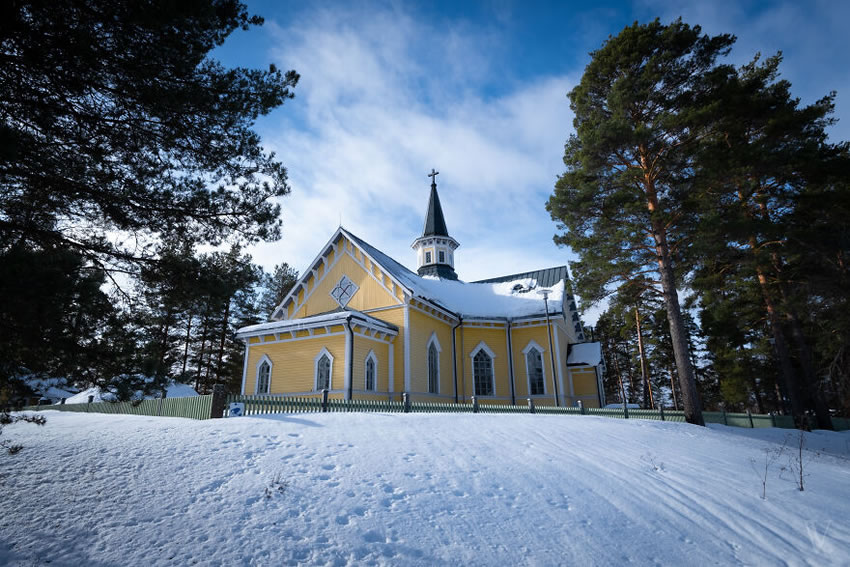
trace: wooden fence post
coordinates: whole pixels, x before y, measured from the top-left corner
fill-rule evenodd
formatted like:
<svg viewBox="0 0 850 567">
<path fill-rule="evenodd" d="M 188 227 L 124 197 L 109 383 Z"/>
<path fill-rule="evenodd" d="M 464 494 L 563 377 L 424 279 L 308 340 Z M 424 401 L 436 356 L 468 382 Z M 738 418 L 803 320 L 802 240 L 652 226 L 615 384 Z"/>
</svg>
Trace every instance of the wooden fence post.
<svg viewBox="0 0 850 567">
<path fill-rule="evenodd" d="M 322 393 L 322 399 L 321 404 L 323 414 L 328 412 L 328 390 L 323 388 Z"/>
<path fill-rule="evenodd" d="M 749 421 L 751 429 L 752 428 L 754 428 L 754 424 L 752 414 L 750 409 L 748 408 L 746 411 Z"/>
<path fill-rule="evenodd" d="M 724 406 L 722 411 L 723 423 L 728 426 L 727 414 L 726 411 L 725 406 Z"/>
<path fill-rule="evenodd" d="M 408 392 L 403 392 L 402 397 L 404 409 L 404 413 L 410 413 L 410 401 Z"/>
<path fill-rule="evenodd" d="M 580 400 L 577 400 L 577 404 L 579 408 L 581 416 L 585 414 L 585 410 L 583 404 L 584 403 Z"/>
<path fill-rule="evenodd" d="M 629 419 L 628 403 L 624 401 L 623 405 L 624 419 Z"/>
<path fill-rule="evenodd" d="M 527 398 L 529 413 L 534 414 L 535 412 L 535 408 L 533 399 L 529 398 Z"/>
<path fill-rule="evenodd" d="M 665 421 L 664 409 L 663 404 L 659 404 L 660 417 L 661 421 Z"/>
<path fill-rule="evenodd" d="M 775 414 L 772 410 L 769 414 L 771 419 L 771 423 L 772 427 L 776 428 L 776 423 Z"/>
<path fill-rule="evenodd" d="M 213 384 L 211 407 L 210 412 L 210 418 L 222 418 L 225 410 L 227 396 L 224 384 Z M 160 397 L 160 405 L 162 400 Z"/>
<path fill-rule="evenodd" d="M 473 413 L 478 413 L 479 411 L 479 407 L 478 400 L 476 396 L 472 396 L 471 399 L 473 407 Z"/>
</svg>

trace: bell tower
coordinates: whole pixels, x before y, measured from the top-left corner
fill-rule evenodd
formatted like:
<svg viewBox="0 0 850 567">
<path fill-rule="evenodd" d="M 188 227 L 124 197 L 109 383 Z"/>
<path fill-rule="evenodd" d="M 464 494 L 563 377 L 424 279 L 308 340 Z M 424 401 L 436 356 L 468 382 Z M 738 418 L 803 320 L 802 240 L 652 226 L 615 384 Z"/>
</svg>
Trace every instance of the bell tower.
<svg viewBox="0 0 850 567">
<path fill-rule="evenodd" d="M 437 191 L 436 177 L 439 173 L 432 168 L 432 172 L 427 176 L 432 178 L 430 196 L 422 235 L 413 242 L 411 246 L 417 254 L 418 275 L 423 276 L 429 275 L 456 281 L 458 277 L 454 270 L 454 251 L 459 247 L 459 243 L 453 238 L 449 236 Z"/>
</svg>

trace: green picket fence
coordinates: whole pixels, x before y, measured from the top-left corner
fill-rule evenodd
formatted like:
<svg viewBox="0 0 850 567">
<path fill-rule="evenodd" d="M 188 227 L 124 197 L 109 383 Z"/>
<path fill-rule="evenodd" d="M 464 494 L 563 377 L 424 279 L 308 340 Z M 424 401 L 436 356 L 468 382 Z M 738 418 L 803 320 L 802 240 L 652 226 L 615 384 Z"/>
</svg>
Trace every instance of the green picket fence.
<svg viewBox="0 0 850 567">
<path fill-rule="evenodd" d="M 61 411 L 131 415 L 181 417 L 201 420 L 210 418 L 212 407 L 212 395 L 206 395 L 181 398 L 149 399 L 130 402 L 100 402 L 76 404 L 63 404 L 28 406 L 21 409 L 36 411 Z"/>
<path fill-rule="evenodd" d="M 328 402 L 328 412 L 404 412 L 404 404 L 401 402 L 375 399 L 369 400 L 360 400 L 354 399 L 350 400 L 338 399 L 330 399 Z M 321 409 L 321 399 L 320 404 Z"/>
<path fill-rule="evenodd" d="M 322 408 L 321 399 L 314 397 L 286 397 L 266 395 L 253 395 L 249 396 L 235 395 L 231 395 L 227 397 L 227 403 L 240 403 L 244 404 L 244 415 L 255 415 L 285 413 L 308 413 L 321 412 Z"/>
<path fill-rule="evenodd" d="M 227 398 L 228 403 L 243 403 L 245 415 L 256 415 L 282 413 L 323 412 L 321 397 L 286 397 L 271 395 L 232 395 Z M 685 422 L 685 413 L 680 410 L 663 410 L 628 409 L 628 417 L 623 408 L 591 408 L 544 406 L 534 406 L 534 413 L 556 415 L 586 415 L 612 418 L 680 422 Z M 703 416 L 706 423 L 716 423 L 739 427 L 773 427 L 794 429 L 793 419 L 788 416 L 705 411 Z M 402 401 L 328 399 L 326 412 L 372 412 L 395 413 L 405 412 L 405 405 Z M 457 404 L 449 402 L 410 402 L 406 411 L 412 413 L 471 413 L 476 410 L 472 403 Z M 479 403 L 477 413 L 530 413 L 530 408 L 525 404 L 516 405 Z M 850 429 L 850 418 L 833 418 L 833 427 L 838 431 Z"/>
<path fill-rule="evenodd" d="M 87 404 L 74 404 L 35 406 L 28 406 L 21 409 L 33 411 L 60 411 L 191 418 L 200 420 L 212 417 L 213 394 L 195 397 L 154 399 L 131 402 L 99 402 Z M 244 403 L 244 415 L 315 413 L 323 411 L 322 398 L 317 396 L 289 397 L 270 395 L 231 395 L 226 398 L 227 403 Z M 789 416 L 705 411 L 703 416 L 706 423 L 715 423 L 738 427 L 773 427 L 794 429 L 793 417 Z M 406 411 L 404 402 L 375 399 L 352 400 L 328 399 L 326 412 L 368 412 L 401 413 Z M 623 408 L 584 408 L 574 407 L 536 406 L 533 413 L 556 415 L 587 415 L 621 419 L 626 417 Z M 413 413 L 471 413 L 476 410 L 472 403 L 458 404 L 447 402 L 413 402 L 408 404 L 407 411 Z M 685 422 L 684 412 L 668 410 L 661 412 L 654 410 L 628 409 L 628 419 L 656 420 Z M 529 413 L 530 409 L 526 404 L 478 404 L 478 413 Z M 832 417 L 833 428 L 837 431 L 850 430 L 850 418 Z M 810 427 L 816 425 L 812 417 Z"/>
</svg>

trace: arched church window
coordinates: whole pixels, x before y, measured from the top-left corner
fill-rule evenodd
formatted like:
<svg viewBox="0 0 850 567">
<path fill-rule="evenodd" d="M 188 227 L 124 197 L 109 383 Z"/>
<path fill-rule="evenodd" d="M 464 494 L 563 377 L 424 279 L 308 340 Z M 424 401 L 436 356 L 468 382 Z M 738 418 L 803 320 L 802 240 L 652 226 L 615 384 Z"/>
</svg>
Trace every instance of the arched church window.
<svg viewBox="0 0 850 567">
<path fill-rule="evenodd" d="M 437 394 L 439 390 L 439 360 L 438 351 L 435 344 L 432 342 L 429 347 L 428 352 L 428 393 Z"/>
<path fill-rule="evenodd" d="M 545 394 L 545 384 L 544 380 L 542 355 L 541 351 L 536 348 L 531 348 L 525 353 L 526 361 L 526 365 L 529 382 L 529 391 L 530 395 L 541 395 Z"/>
<path fill-rule="evenodd" d="M 482 348 L 473 356 L 473 368 L 474 388 L 476 396 L 492 396 L 494 392 L 493 381 L 493 358 Z"/>
<path fill-rule="evenodd" d="M 330 390 L 331 382 L 331 360 L 327 353 L 323 353 L 317 362 L 316 369 L 316 389 L 321 390 L 326 389 Z"/>
<path fill-rule="evenodd" d="M 268 394 L 270 387 L 270 378 L 271 366 L 267 360 L 261 363 L 258 368 L 257 379 L 257 394 Z"/>
<path fill-rule="evenodd" d="M 376 389 L 376 368 L 375 357 L 373 353 L 370 353 L 366 360 L 365 367 L 365 390 L 372 391 Z"/>
</svg>

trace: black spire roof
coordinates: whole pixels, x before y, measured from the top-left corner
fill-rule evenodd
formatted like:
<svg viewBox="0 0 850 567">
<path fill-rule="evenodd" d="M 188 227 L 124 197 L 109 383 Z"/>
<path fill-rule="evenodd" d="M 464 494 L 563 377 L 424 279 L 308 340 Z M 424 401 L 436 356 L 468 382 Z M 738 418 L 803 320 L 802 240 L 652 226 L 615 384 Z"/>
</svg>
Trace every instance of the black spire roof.
<svg viewBox="0 0 850 567">
<path fill-rule="evenodd" d="M 436 181 L 432 181 L 429 202 L 422 236 L 449 236 L 437 191 Z"/>
</svg>

